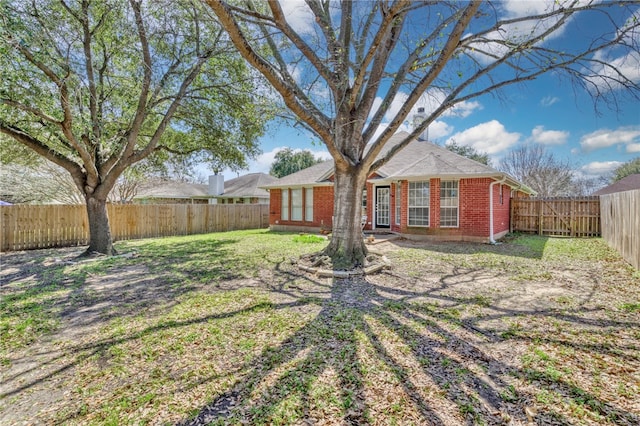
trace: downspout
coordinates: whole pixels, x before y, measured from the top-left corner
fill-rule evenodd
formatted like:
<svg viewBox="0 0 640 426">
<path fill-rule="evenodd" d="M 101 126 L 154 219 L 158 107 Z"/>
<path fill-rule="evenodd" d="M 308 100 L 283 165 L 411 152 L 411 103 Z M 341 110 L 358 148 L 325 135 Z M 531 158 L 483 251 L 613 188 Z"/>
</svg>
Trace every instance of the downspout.
<svg viewBox="0 0 640 426">
<path fill-rule="evenodd" d="M 491 244 L 496 244 L 496 241 L 494 239 L 494 225 L 493 202 L 493 186 L 499 183 L 501 184 L 505 182 L 508 176 L 503 176 L 502 180 L 494 180 L 489 186 L 489 199 L 490 207 L 489 211 L 490 217 L 490 227 L 489 231 L 490 235 L 489 242 Z"/>
</svg>

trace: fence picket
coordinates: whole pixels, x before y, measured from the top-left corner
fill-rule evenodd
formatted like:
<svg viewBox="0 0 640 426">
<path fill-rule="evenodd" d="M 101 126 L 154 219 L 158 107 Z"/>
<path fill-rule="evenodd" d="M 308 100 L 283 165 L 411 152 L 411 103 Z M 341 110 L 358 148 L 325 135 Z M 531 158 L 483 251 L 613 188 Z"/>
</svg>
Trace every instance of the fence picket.
<svg viewBox="0 0 640 426">
<path fill-rule="evenodd" d="M 510 230 L 515 231 L 536 233 L 540 235 L 554 235 L 579 237 L 600 236 L 600 201 L 598 197 L 582 197 L 580 198 L 515 198 L 511 200 L 511 215 L 512 221 Z"/>
<path fill-rule="evenodd" d="M 635 190 L 613 193 L 600 196 L 602 220 L 602 235 L 605 241 L 622 255 L 631 265 L 640 270 L 640 190 Z"/>
<path fill-rule="evenodd" d="M 236 229 L 259 229 L 269 225 L 262 219 L 268 216 L 269 206 L 261 204 L 225 205 L 159 205 L 155 204 L 143 205 L 109 205 L 108 211 L 113 241 L 132 239 L 170 236 L 224 231 Z M 88 244 L 88 221 L 86 209 L 83 205 L 15 205 L 11 206 L 0 206 L 0 251 L 9 251 Z"/>
</svg>

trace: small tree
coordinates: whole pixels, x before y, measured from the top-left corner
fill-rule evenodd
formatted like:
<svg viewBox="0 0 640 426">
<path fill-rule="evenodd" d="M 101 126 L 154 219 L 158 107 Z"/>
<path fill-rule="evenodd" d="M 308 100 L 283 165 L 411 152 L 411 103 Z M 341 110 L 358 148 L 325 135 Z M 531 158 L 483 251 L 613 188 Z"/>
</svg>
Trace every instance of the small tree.
<svg viewBox="0 0 640 426">
<path fill-rule="evenodd" d="M 278 178 L 288 175 L 322 162 L 322 159 L 314 157 L 310 150 L 295 151 L 290 148 L 286 148 L 276 152 L 275 159 L 270 169 L 270 174 Z"/>
<path fill-rule="evenodd" d="M 574 171 L 568 161 L 561 161 L 557 159 L 540 144 L 525 144 L 511 151 L 501 160 L 499 169 L 517 179 L 536 191 L 538 196 L 542 197 L 561 196 L 572 196 Z"/>
<path fill-rule="evenodd" d="M 125 171 L 134 164 L 161 151 L 184 154 L 207 150 L 233 165 L 239 154 L 255 153 L 255 142 L 271 115 L 257 95 L 260 91 L 244 60 L 230 50 L 222 30 L 198 0 L 77 0 L 41 0 L 35 1 L 5 0 L 0 3 L 0 131 L 68 172 L 84 199 L 88 211 L 90 242 L 87 250 L 110 254 L 113 250 L 106 205 L 109 194 Z"/>
<path fill-rule="evenodd" d="M 636 157 L 636 158 L 629 161 L 621 165 L 614 170 L 612 180 L 612 184 L 631 174 L 636 174 L 640 173 L 640 157 Z"/>
<path fill-rule="evenodd" d="M 463 156 L 491 167 L 491 161 L 489 155 L 486 153 L 480 152 L 470 146 L 460 145 L 454 141 L 449 142 L 444 146 L 449 150 L 455 153 Z"/>
</svg>

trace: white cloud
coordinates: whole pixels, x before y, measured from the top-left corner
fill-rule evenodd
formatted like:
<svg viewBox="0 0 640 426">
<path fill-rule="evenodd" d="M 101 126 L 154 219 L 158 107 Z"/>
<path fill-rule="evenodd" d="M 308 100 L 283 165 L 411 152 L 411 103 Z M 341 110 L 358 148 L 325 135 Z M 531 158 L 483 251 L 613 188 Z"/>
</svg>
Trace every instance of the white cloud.
<svg viewBox="0 0 640 426">
<path fill-rule="evenodd" d="M 469 45 L 473 50 L 469 53 L 481 63 L 486 65 L 505 55 L 510 49 L 505 45 L 506 41 L 521 43 L 537 37 L 554 26 L 564 16 L 560 14 L 549 18 L 524 20 L 513 24 L 503 25 L 498 30 L 486 34 Z M 534 1 L 511 0 L 499 3 L 501 19 L 525 18 L 529 16 L 533 16 L 559 9 L 564 5 L 555 0 L 538 0 Z M 571 18 L 569 18 L 566 23 L 546 36 L 540 43 L 544 43 L 560 36 L 565 32 L 567 25 Z M 465 38 L 471 36 L 473 34 L 466 34 Z"/>
<path fill-rule="evenodd" d="M 627 54 L 616 57 L 610 57 L 605 53 L 596 54 L 594 58 L 603 62 L 594 65 L 589 71 L 584 72 L 589 74 L 583 78 L 593 85 L 588 88 L 594 92 L 606 92 L 621 89 L 625 87 L 622 83 L 625 78 L 634 83 L 640 82 L 640 52 L 633 51 Z"/>
<path fill-rule="evenodd" d="M 454 141 L 460 145 L 469 146 L 479 151 L 492 155 L 498 154 L 507 150 L 518 142 L 521 136 L 519 133 L 509 133 L 499 121 L 495 120 L 490 121 L 480 124 L 453 135 L 447 140 L 447 143 Z"/>
<path fill-rule="evenodd" d="M 618 167 L 624 163 L 617 161 L 608 161 L 600 162 L 596 161 L 585 165 L 580 168 L 580 169 L 584 174 L 594 176 L 600 176 L 605 175 L 611 172 Z"/>
<path fill-rule="evenodd" d="M 452 133 L 454 128 L 446 123 L 442 121 L 436 120 L 429 126 L 426 132 L 429 141 L 436 141 L 441 138 L 445 137 Z M 409 133 L 413 130 L 411 121 L 406 121 L 399 127 L 397 132 L 401 132 L 404 131 Z M 376 140 L 377 137 L 388 127 L 388 123 L 382 123 L 376 130 L 373 135 L 372 140 Z"/>
<path fill-rule="evenodd" d="M 511 18 L 521 17 L 534 14 L 540 14 L 552 8 L 556 0 L 548 0 L 544 1 L 540 0 L 533 1 L 527 0 L 507 0 L 500 4 L 508 17 Z"/>
<path fill-rule="evenodd" d="M 566 143 L 569 136 L 569 132 L 565 131 L 551 130 L 544 130 L 544 126 L 539 125 L 534 128 L 531 133 L 531 138 L 530 136 L 529 141 L 545 145 L 561 145 Z"/>
<path fill-rule="evenodd" d="M 640 126 L 629 126 L 625 127 L 622 127 L 615 130 L 605 129 L 601 129 L 586 135 L 581 138 L 580 142 L 581 148 L 585 151 L 592 151 L 598 149 L 610 147 L 617 145 L 626 145 L 627 152 L 635 152 L 636 144 L 640 143 Z"/>
<path fill-rule="evenodd" d="M 548 107 L 560 101 L 560 98 L 553 96 L 547 96 L 540 100 L 540 105 L 544 107 Z"/>
<path fill-rule="evenodd" d="M 428 128 L 428 136 L 429 140 L 434 141 L 447 136 L 451 134 L 454 128 L 446 123 L 445 122 L 436 120 Z"/>
<path fill-rule="evenodd" d="M 415 108 L 425 108 L 425 112 L 427 115 L 432 113 L 442 105 L 448 95 L 448 93 L 440 89 L 429 89 L 424 93 L 416 104 Z M 474 111 L 483 109 L 481 104 L 477 101 L 464 101 L 455 105 L 443 113 L 441 117 L 458 117 L 465 118 L 472 114 Z"/>
<path fill-rule="evenodd" d="M 640 153 L 640 143 L 631 143 L 626 146 L 626 152 L 629 153 Z"/>
<path fill-rule="evenodd" d="M 309 9 L 304 0 L 280 0 L 280 4 L 287 21 L 295 31 L 301 34 L 307 34 L 313 32 L 315 20 L 312 11 Z"/>
<path fill-rule="evenodd" d="M 591 68 L 582 72 L 587 76 L 583 79 L 594 86 L 588 89 L 595 93 L 598 93 L 621 89 L 625 90 L 625 85 L 620 83 L 627 79 L 634 83 L 640 83 L 640 52 L 631 49 L 640 43 L 640 33 L 637 29 L 637 23 L 640 18 L 640 9 L 636 9 L 634 13 L 628 17 L 626 23 L 617 28 L 618 36 L 622 35 L 621 42 L 611 47 L 607 47 L 598 51 L 594 54 L 592 59 L 596 61 L 592 63 Z"/>
<path fill-rule="evenodd" d="M 440 107 L 448 95 L 443 90 L 431 89 L 424 93 L 414 107 L 414 111 L 406 118 L 410 123 L 418 108 L 424 108 L 426 116 L 432 113 Z M 440 117 L 457 117 L 466 118 L 474 112 L 483 108 L 479 101 L 463 101 L 443 113 Z M 403 92 L 398 92 L 396 96 L 389 106 L 383 119 L 383 123 L 390 123 L 407 101 L 408 95 Z M 374 101 L 372 108 L 372 116 L 382 104 L 383 98 L 377 97 Z"/>
</svg>

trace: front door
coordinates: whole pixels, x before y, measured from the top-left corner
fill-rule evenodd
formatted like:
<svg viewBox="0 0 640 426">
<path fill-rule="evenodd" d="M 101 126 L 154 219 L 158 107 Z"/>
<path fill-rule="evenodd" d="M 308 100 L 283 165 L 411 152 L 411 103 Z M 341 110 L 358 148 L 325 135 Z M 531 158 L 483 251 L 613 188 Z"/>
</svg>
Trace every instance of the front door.
<svg viewBox="0 0 640 426">
<path fill-rule="evenodd" d="M 383 187 L 376 187 L 376 193 L 375 224 L 376 228 L 389 228 L 390 224 L 390 186 L 385 186 Z"/>
</svg>

